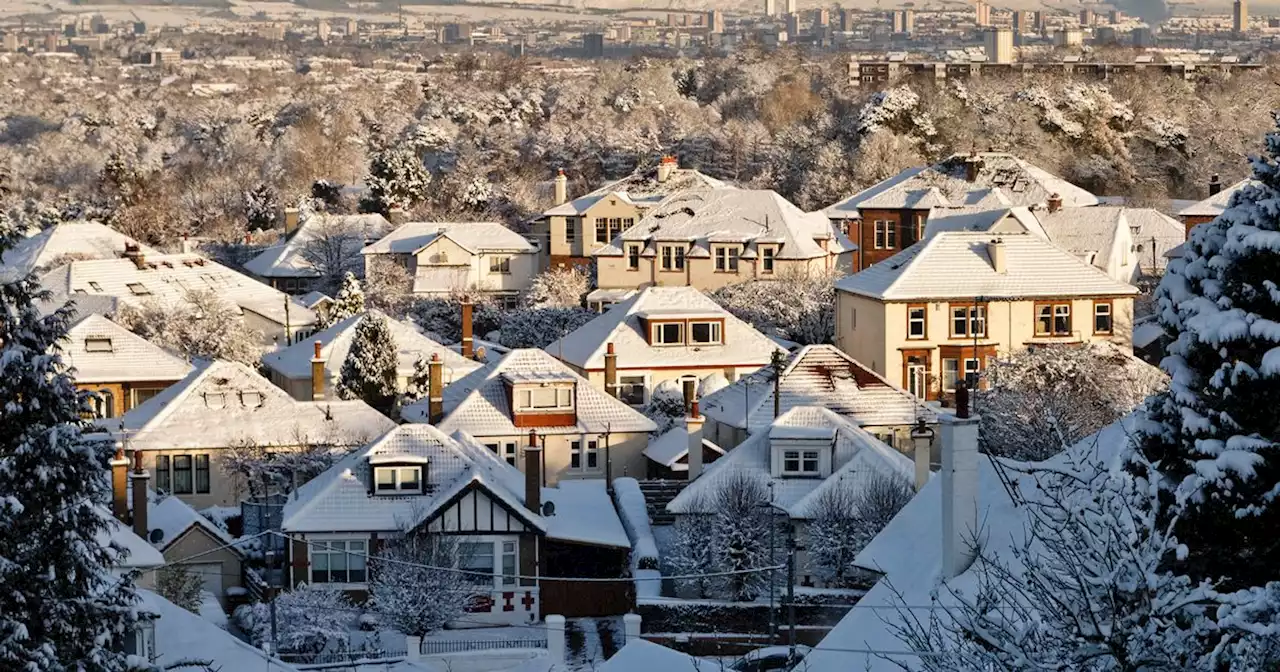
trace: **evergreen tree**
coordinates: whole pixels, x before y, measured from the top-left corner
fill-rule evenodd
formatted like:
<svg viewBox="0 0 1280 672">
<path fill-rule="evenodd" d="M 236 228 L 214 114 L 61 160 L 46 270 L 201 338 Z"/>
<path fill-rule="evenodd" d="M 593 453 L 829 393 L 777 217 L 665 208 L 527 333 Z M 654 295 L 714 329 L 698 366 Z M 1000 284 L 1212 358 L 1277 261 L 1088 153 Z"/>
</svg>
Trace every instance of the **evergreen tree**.
<svg viewBox="0 0 1280 672">
<path fill-rule="evenodd" d="M 395 146 L 378 151 L 370 160 L 370 172 L 366 179 L 370 194 L 360 203 L 361 211 L 379 213 L 385 215 L 393 208 L 410 208 L 427 200 L 429 187 L 432 179 L 431 174 L 415 153 L 410 148 Z"/>
<path fill-rule="evenodd" d="M 430 376 L 429 361 L 424 357 L 419 357 L 415 362 L 413 374 L 408 379 L 404 396 L 407 404 L 425 399 L 429 396 Z"/>
<path fill-rule="evenodd" d="M 125 670 L 125 655 L 112 651 L 135 624 L 133 577 L 117 578 L 110 570 L 126 552 L 117 546 L 105 546 L 98 540 L 107 534 L 110 519 L 99 503 L 110 501 L 108 462 L 111 452 L 109 444 L 86 440 L 81 433 L 88 427 L 79 414 L 87 408 L 85 395 L 77 392 L 61 358 L 59 342 L 65 337 L 73 311 L 66 307 L 42 318 L 35 304 L 48 297 L 31 276 L 0 281 L 0 457 L 0 611 L 0 669 L 45 670 L 82 669 Z M 12 248 L 21 236 L 7 219 L 0 218 L 0 254 Z"/>
<path fill-rule="evenodd" d="M 365 296 L 358 279 L 348 271 L 342 278 L 341 285 L 334 302 L 327 312 L 321 317 L 319 327 L 325 329 L 341 321 L 365 312 Z"/>
<path fill-rule="evenodd" d="M 358 325 L 347 357 L 343 364 L 337 388 L 337 395 L 343 399 L 359 399 L 386 413 L 390 412 L 397 393 L 397 347 L 385 317 L 375 314 L 369 314 Z"/>
<path fill-rule="evenodd" d="M 1151 424 L 1145 431 L 1143 448 L 1149 460 L 1167 475 L 1167 490 L 1189 498 L 1178 536 L 1189 549 L 1184 568 L 1193 578 L 1224 579 L 1224 588 L 1261 586 L 1280 577 L 1280 500 L 1280 432 L 1275 405 L 1280 393 L 1280 219 L 1276 206 L 1280 199 L 1280 132 L 1267 135 L 1267 156 L 1253 161 L 1256 185 L 1239 190 L 1222 216 L 1194 229 L 1183 259 L 1172 262 L 1158 292 L 1160 318 L 1166 333 L 1177 335 L 1162 366 L 1172 377 L 1169 390 L 1151 403 Z"/>
<path fill-rule="evenodd" d="M 245 208 L 248 231 L 270 229 L 276 221 L 279 199 L 274 189 L 269 184 L 261 183 L 245 193 Z"/>
</svg>

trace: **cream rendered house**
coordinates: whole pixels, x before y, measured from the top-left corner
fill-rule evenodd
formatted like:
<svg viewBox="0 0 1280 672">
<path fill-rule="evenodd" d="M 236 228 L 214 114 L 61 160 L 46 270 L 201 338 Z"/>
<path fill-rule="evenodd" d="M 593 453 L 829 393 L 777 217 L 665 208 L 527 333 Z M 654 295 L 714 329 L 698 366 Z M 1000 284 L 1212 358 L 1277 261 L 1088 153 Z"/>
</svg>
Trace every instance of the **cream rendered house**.
<svg viewBox="0 0 1280 672">
<path fill-rule="evenodd" d="M 522 236 L 500 224 L 491 222 L 452 223 L 411 222 L 402 225 L 380 240 L 363 250 L 367 274 L 372 264 L 381 259 L 390 260 L 404 268 L 412 277 L 412 290 L 414 294 L 446 296 L 456 290 L 479 290 L 510 306 L 515 306 L 521 292 L 528 289 L 539 270 L 538 255 L 533 245 Z"/>
<path fill-rule="evenodd" d="M 512 465 L 524 469 L 518 457 L 523 446 L 529 445 L 530 435 L 536 436 L 543 451 L 543 476 L 549 486 L 568 479 L 594 479 L 646 474 L 647 460 L 642 453 L 657 425 L 625 403 L 610 396 L 541 349 L 517 349 L 446 387 L 442 398 L 435 397 L 404 407 L 401 415 L 406 421 L 431 423 L 447 434 L 462 431 Z"/>
<path fill-rule="evenodd" d="M 545 350 L 567 364 L 597 387 L 633 406 L 643 406 L 656 386 L 665 381 L 696 382 L 714 374 L 722 374 L 729 382 L 769 364 L 774 351 L 780 349 L 776 343 L 726 311 L 700 291 L 691 287 L 648 287 L 571 333 L 547 346 Z"/>
<path fill-rule="evenodd" d="M 755 279 L 783 279 L 796 275 L 809 275 L 835 270 L 849 271 L 855 247 L 822 212 L 805 213 L 772 190 L 721 189 L 682 191 L 663 200 L 634 226 L 625 230 L 610 243 L 592 252 L 598 263 L 598 291 L 641 288 L 648 286 L 690 286 L 705 291 Z"/>
<path fill-rule="evenodd" d="M 979 377 L 993 359 L 1030 346 L 1107 340 L 1131 348 L 1135 287 L 1116 280 L 1072 254 L 1030 233 L 941 232 L 882 262 L 836 283 L 836 345 L 866 367 L 918 397 L 934 400 L 950 396 L 958 379 Z"/>
</svg>

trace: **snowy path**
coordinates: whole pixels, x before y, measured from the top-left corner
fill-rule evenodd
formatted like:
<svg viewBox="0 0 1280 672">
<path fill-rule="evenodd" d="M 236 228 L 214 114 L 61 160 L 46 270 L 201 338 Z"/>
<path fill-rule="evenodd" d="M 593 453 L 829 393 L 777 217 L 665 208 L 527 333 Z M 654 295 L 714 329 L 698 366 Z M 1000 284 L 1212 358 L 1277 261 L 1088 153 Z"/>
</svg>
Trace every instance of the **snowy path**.
<svg viewBox="0 0 1280 672">
<path fill-rule="evenodd" d="M 598 631 L 598 623 L 592 618 L 570 619 L 570 628 L 582 634 L 581 650 L 569 652 L 568 669 L 573 670 L 592 670 L 604 661 L 603 650 Z"/>
</svg>

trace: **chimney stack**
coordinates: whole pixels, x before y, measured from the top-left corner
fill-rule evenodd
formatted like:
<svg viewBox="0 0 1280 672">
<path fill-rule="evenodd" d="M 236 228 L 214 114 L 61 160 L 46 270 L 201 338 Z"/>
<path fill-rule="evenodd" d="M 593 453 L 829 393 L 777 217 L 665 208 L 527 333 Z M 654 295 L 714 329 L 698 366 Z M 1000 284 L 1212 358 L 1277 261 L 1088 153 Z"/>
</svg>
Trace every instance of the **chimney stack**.
<svg viewBox="0 0 1280 672">
<path fill-rule="evenodd" d="M 541 514 L 542 460 L 542 449 L 539 445 L 536 432 L 531 429 L 529 433 L 529 443 L 526 447 L 524 455 L 525 463 L 525 506 L 535 514 Z"/>
<path fill-rule="evenodd" d="M 966 181 L 973 183 L 977 181 L 980 170 L 983 164 L 975 149 L 965 160 L 965 169 Z"/>
<path fill-rule="evenodd" d="M 443 363 L 438 353 L 433 353 L 428 365 L 429 371 L 428 410 L 428 422 L 433 425 L 437 424 L 443 419 Z"/>
<path fill-rule="evenodd" d="M 299 208 L 293 207 L 286 207 L 283 211 L 283 218 L 284 236 L 287 240 L 299 227 L 300 223 L 300 212 Z"/>
<path fill-rule="evenodd" d="M 657 179 L 659 183 L 666 183 L 678 167 L 678 161 L 675 156 L 666 155 L 661 158 L 657 171 Z"/>
<path fill-rule="evenodd" d="M 559 169 L 554 180 L 554 205 L 560 205 L 568 202 L 567 185 L 567 177 L 563 169 Z"/>
<path fill-rule="evenodd" d="M 979 418 L 970 415 L 968 390 L 966 383 L 962 381 L 957 384 L 956 400 L 957 404 L 956 415 L 940 415 L 942 464 L 942 542 L 944 579 L 954 578 L 965 571 L 974 560 L 977 541 L 978 471 Z"/>
<path fill-rule="evenodd" d="M 1222 183 L 1218 174 L 1212 174 L 1208 187 L 1208 193 L 1210 197 L 1217 195 L 1222 191 Z"/>
<path fill-rule="evenodd" d="M 1007 273 L 1007 252 L 1005 244 L 1002 239 L 996 238 L 987 243 L 987 249 L 993 270 L 998 274 L 1003 275 Z"/>
<path fill-rule="evenodd" d="M 124 258 L 131 260 L 137 269 L 142 270 L 146 268 L 146 263 L 145 256 L 137 243 L 125 243 Z"/>
<path fill-rule="evenodd" d="M 127 489 L 127 485 L 129 462 L 125 455 L 122 443 L 118 442 L 115 445 L 115 454 L 110 463 L 112 482 L 112 513 L 119 521 L 127 523 L 129 519 L 129 507 Z"/>
<path fill-rule="evenodd" d="M 604 369 L 604 380 L 606 393 L 611 397 L 618 398 L 619 394 L 619 390 L 617 380 L 617 355 L 615 351 L 615 346 L 613 342 L 608 342 L 605 356 Z"/>
<path fill-rule="evenodd" d="M 692 481 L 700 475 L 703 469 L 702 432 L 705 419 L 700 415 L 699 402 L 695 399 L 691 403 L 689 415 L 686 419 L 686 427 L 688 438 L 688 452 L 687 456 L 688 472 L 687 481 Z"/>
<path fill-rule="evenodd" d="M 1063 206 L 1063 200 L 1061 195 L 1057 193 L 1053 193 L 1049 198 L 1047 202 L 1048 212 L 1051 213 L 1055 213 L 1061 210 Z"/>
<path fill-rule="evenodd" d="M 312 400 L 317 401 L 324 399 L 326 383 L 325 378 L 325 362 L 321 354 L 322 346 L 322 342 L 318 340 L 313 343 L 314 348 L 313 357 L 311 361 L 311 392 Z"/>
<path fill-rule="evenodd" d="M 913 445 L 913 453 L 915 484 L 915 488 L 918 493 L 928 483 L 931 471 L 932 453 L 932 445 L 934 433 L 925 423 L 924 419 L 920 418 L 911 432 L 911 437 Z"/>
<path fill-rule="evenodd" d="M 467 359 L 474 359 L 473 334 L 473 305 L 469 298 L 463 301 L 461 305 L 461 328 L 462 332 L 461 347 L 461 356 Z"/>
<path fill-rule="evenodd" d="M 149 542 L 148 531 L 148 490 L 149 474 L 142 466 L 142 451 L 133 450 L 134 468 L 131 476 L 133 519 L 132 527 L 135 534 L 144 540 Z"/>
<path fill-rule="evenodd" d="M 682 389 L 685 414 L 689 416 L 692 412 L 693 404 L 696 400 L 696 393 L 697 381 L 693 379 L 686 379 L 682 381 Z"/>
</svg>

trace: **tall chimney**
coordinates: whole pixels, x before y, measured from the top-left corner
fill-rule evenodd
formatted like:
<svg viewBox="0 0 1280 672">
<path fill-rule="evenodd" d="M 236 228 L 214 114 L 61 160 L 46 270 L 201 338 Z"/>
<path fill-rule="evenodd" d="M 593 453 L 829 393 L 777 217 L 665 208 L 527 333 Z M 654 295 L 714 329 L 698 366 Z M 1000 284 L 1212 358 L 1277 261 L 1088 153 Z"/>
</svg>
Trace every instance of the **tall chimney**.
<svg viewBox="0 0 1280 672">
<path fill-rule="evenodd" d="M 696 391 L 697 381 L 692 379 L 687 379 L 682 381 L 682 389 L 685 414 L 689 416 L 692 412 L 693 404 L 696 400 Z"/>
<path fill-rule="evenodd" d="M 688 480 L 692 481 L 700 475 L 703 469 L 702 432 L 705 420 L 700 414 L 698 401 L 694 399 L 691 404 L 689 414 L 685 421 L 688 438 L 688 453 L 687 457 L 688 469 Z"/>
<path fill-rule="evenodd" d="M 538 443 L 536 431 L 531 429 L 529 433 L 529 442 L 525 449 L 524 457 L 525 463 L 525 505 L 531 511 L 537 514 L 541 514 L 542 458 L 542 450 Z"/>
<path fill-rule="evenodd" d="M 615 351 L 615 346 L 613 342 L 608 342 L 606 352 L 604 366 L 604 376 L 605 390 L 608 395 L 615 398 L 619 397 L 619 390 L 617 380 L 617 355 Z"/>
<path fill-rule="evenodd" d="M 1007 252 L 1005 244 L 1002 239 L 997 238 L 988 242 L 987 249 L 993 270 L 998 274 L 1003 275 L 1007 273 Z"/>
<path fill-rule="evenodd" d="M 972 183 L 977 181 L 982 164 L 982 162 L 975 150 L 965 159 L 965 165 L 966 181 Z"/>
<path fill-rule="evenodd" d="M 923 418 L 917 421 L 911 432 L 911 437 L 913 445 L 913 453 L 915 484 L 915 488 L 918 493 L 928 483 L 931 471 L 931 461 L 932 443 L 935 433 L 927 427 Z"/>
<path fill-rule="evenodd" d="M 566 203 L 568 199 L 567 190 L 567 178 L 563 169 L 559 169 L 554 180 L 554 205 L 560 205 Z"/>
<path fill-rule="evenodd" d="M 137 269 L 141 270 L 146 268 L 145 254 L 141 251 L 140 246 L 136 243 L 126 243 L 125 248 L 124 257 L 131 260 Z"/>
<path fill-rule="evenodd" d="M 678 166 L 678 161 L 675 156 L 667 155 L 661 158 L 657 171 L 657 179 L 659 183 L 665 183 L 674 173 Z"/>
<path fill-rule="evenodd" d="M 1218 174 L 1212 174 L 1208 187 L 1208 193 L 1210 197 L 1217 195 L 1222 191 L 1222 183 Z"/>
<path fill-rule="evenodd" d="M 473 305 L 468 298 L 461 303 L 461 328 L 462 332 L 461 349 L 461 356 L 467 359 L 473 359 L 474 354 L 473 341 Z"/>
<path fill-rule="evenodd" d="M 1049 213 L 1055 213 L 1061 210 L 1063 206 L 1063 199 L 1061 195 L 1057 193 L 1053 193 L 1047 201 L 1047 205 Z"/>
<path fill-rule="evenodd" d="M 312 400 L 316 401 L 323 400 L 325 396 L 325 362 L 322 356 L 322 342 L 317 340 L 313 343 L 314 348 L 313 357 L 311 361 L 311 390 Z"/>
<path fill-rule="evenodd" d="M 289 237 L 299 228 L 300 220 L 300 212 L 299 208 L 293 207 L 288 207 L 283 209 L 283 218 L 284 234 L 285 238 Z"/>
<path fill-rule="evenodd" d="M 122 442 L 116 442 L 115 447 L 115 454 L 110 463 L 112 482 L 112 513 L 119 521 L 127 523 L 129 519 L 129 507 L 127 491 L 127 484 L 129 461 L 125 456 Z"/>
<path fill-rule="evenodd" d="M 134 468 L 131 476 L 133 519 L 132 527 L 135 534 L 144 540 L 149 541 L 148 534 L 148 498 L 147 494 L 150 475 L 143 467 L 141 451 L 133 450 Z"/>
<path fill-rule="evenodd" d="M 443 363 L 438 353 L 433 353 L 428 365 L 429 371 L 428 410 L 428 422 L 433 425 L 438 424 L 443 418 Z"/>
<path fill-rule="evenodd" d="M 978 417 L 970 417 L 967 385 L 962 381 L 957 384 L 957 409 L 955 415 L 940 415 L 942 462 L 941 468 L 942 488 L 942 542 L 944 579 L 953 578 L 964 572 L 974 560 L 977 541 L 978 456 L 979 422 Z"/>
</svg>

